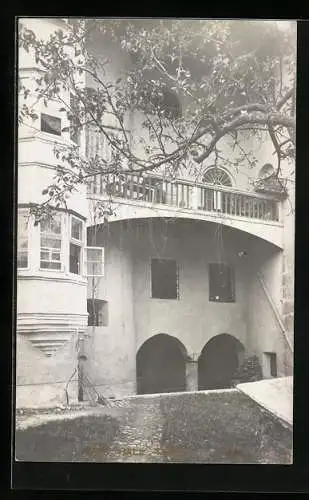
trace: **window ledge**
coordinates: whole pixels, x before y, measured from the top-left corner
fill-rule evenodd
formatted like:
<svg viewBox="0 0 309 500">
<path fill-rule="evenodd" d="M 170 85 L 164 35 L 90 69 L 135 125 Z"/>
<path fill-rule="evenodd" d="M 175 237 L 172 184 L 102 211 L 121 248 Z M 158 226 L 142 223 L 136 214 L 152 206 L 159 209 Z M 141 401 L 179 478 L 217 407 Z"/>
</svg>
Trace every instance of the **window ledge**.
<svg viewBox="0 0 309 500">
<path fill-rule="evenodd" d="M 36 272 L 23 270 L 19 269 L 17 274 L 18 278 L 21 278 L 27 280 L 44 280 L 60 282 L 65 282 L 74 283 L 82 285 L 87 285 L 87 278 L 83 276 L 72 274 L 74 273 L 65 273 L 57 271 L 52 270 L 48 271 L 38 271 Z"/>
</svg>

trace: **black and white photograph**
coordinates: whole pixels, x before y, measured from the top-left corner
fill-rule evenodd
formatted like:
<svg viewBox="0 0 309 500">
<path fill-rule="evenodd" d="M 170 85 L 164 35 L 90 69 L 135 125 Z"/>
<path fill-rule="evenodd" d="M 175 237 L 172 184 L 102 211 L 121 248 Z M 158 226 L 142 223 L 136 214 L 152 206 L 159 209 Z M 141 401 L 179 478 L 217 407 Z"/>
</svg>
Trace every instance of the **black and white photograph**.
<svg viewBox="0 0 309 500">
<path fill-rule="evenodd" d="M 16 323 L 14 331 L 14 457 L 17 462 L 239 464 L 293 464 L 294 267 L 297 21 L 266 19 L 111 18 L 63 17 L 22 17 L 16 18 L 18 99 L 16 113 L 17 168 L 16 251 Z"/>
</svg>

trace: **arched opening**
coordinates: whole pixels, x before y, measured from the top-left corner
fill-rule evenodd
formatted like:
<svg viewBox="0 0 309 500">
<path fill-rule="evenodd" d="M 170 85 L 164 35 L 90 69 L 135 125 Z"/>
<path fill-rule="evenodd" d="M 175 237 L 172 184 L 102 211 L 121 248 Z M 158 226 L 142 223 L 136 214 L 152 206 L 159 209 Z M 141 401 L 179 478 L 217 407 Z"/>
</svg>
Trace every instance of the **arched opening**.
<svg viewBox="0 0 309 500">
<path fill-rule="evenodd" d="M 136 361 L 137 385 L 137 394 L 145 394 L 171 392 L 185 391 L 186 386 L 185 369 L 185 362 L 186 350 L 182 343 L 174 337 L 164 334 L 158 334 L 146 341 L 140 348 L 137 354 Z"/>
<path fill-rule="evenodd" d="M 232 182 L 230 177 L 226 171 L 220 168 L 216 167 L 210 167 L 205 173 L 203 177 L 203 182 L 216 185 L 221 185 L 230 187 L 232 186 Z"/>
<path fill-rule="evenodd" d="M 208 194 L 208 197 L 204 196 L 203 205 L 204 210 L 216 211 L 222 211 L 224 207 L 228 206 L 226 197 L 228 196 L 225 192 L 220 190 L 220 186 L 232 187 L 232 182 L 231 178 L 226 171 L 220 168 L 216 167 L 210 167 L 205 173 L 203 177 L 203 182 L 215 186 L 215 188 L 212 192 L 210 197 Z"/>
<path fill-rule="evenodd" d="M 221 334 L 214 337 L 208 342 L 207 342 L 202 350 L 198 360 L 198 390 L 219 389 L 228 388 L 232 386 L 233 378 L 239 366 L 244 349 L 241 343 L 233 336 L 226 334 Z"/>
</svg>

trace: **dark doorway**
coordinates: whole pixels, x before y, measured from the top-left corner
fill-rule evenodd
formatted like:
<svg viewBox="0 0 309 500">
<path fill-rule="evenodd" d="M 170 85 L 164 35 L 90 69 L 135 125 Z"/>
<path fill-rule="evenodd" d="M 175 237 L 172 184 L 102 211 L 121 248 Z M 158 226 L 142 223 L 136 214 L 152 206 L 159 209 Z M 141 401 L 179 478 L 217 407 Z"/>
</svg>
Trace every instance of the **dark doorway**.
<svg viewBox="0 0 309 500">
<path fill-rule="evenodd" d="M 226 334 L 221 334 L 212 338 L 204 347 L 198 361 L 198 389 L 201 390 L 228 388 L 232 386 L 233 377 L 235 374 L 239 366 L 240 356 L 244 349 L 241 343 L 233 336 Z"/>
<path fill-rule="evenodd" d="M 185 371 L 185 349 L 182 343 L 174 337 L 164 334 L 158 334 L 145 342 L 138 351 L 136 360 L 137 378 L 137 394 L 143 394 L 184 391 L 186 386 Z"/>
</svg>

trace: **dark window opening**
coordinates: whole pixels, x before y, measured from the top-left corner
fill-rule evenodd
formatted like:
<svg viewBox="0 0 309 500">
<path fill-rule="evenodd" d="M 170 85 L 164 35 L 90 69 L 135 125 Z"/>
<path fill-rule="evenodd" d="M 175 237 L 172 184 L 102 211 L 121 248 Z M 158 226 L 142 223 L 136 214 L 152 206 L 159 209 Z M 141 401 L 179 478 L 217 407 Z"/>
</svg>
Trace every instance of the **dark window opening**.
<svg viewBox="0 0 309 500">
<path fill-rule="evenodd" d="M 209 300 L 219 302 L 235 302 L 235 288 L 234 271 L 232 267 L 228 265 L 219 263 L 209 264 Z"/>
<path fill-rule="evenodd" d="M 178 299 L 178 270 L 177 265 L 175 260 L 152 259 L 151 264 L 151 274 L 152 294 L 152 298 L 169 299 Z"/>
<path fill-rule="evenodd" d="M 70 272 L 76 274 L 81 274 L 81 247 L 72 243 L 70 243 Z"/>
<path fill-rule="evenodd" d="M 161 101 L 159 104 L 160 108 L 164 111 L 165 116 L 170 119 L 176 120 L 182 116 L 182 111 L 180 103 L 178 97 L 172 91 L 166 90 L 164 91 L 163 92 L 163 96 Z"/>
<path fill-rule="evenodd" d="M 182 107 L 179 98 L 176 93 L 167 88 L 163 88 L 159 90 L 155 90 L 155 94 L 151 89 L 145 89 L 144 94 L 145 97 L 143 105 L 148 113 L 156 113 L 160 112 L 162 118 L 166 118 L 173 121 L 179 119 L 182 115 Z"/>
<path fill-rule="evenodd" d="M 61 136 L 61 120 L 60 118 L 45 114 L 41 114 L 41 131 L 56 135 Z"/>
<path fill-rule="evenodd" d="M 88 326 L 108 326 L 108 302 L 103 300 L 97 299 L 87 299 L 88 322 Z"/>
<path fill-rule="evenodd" d="M 266 357 L 268 366 L 267 367 L 267 375 L 270 375 L 270 377 L 277 377 L 277 357 L 276 353 L 272 352 L 268 352 L 264 353 Z"/>
</svg>

